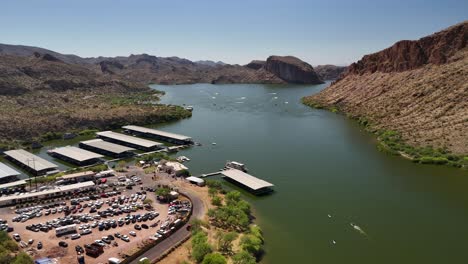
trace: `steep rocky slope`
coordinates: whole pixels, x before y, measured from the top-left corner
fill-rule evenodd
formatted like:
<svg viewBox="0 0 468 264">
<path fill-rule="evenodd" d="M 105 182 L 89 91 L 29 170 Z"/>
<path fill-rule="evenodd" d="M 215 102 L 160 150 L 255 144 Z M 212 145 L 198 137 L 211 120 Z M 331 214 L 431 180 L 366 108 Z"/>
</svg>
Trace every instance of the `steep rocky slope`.
<svg viewBox="0 0 468 264">
<path fill-rule="evenodd" d="M 372 129 L 381 131 L 396 130 L 404 142 L 419 148 L 431 146 L 445 149 L 456 154 L 468 154 L 468 49 L 466 45 L 468 30 L 468 21 L 416 41 L 400 41 L 391 47 L 379 52 L 365 56 L 359 61 L 351 65 L 347 73 L 340 79 L 318 94 L 303 99 L 305 103 L 312 106 L 338 109 L 371 125 Z M 400 151 L 402 143 L 390 142 L 393 148 Z"/>
<path fill-rule="evenodd" d="M 322 80 L 335 80 L 339 78 L 347 69 L 347 67 L 346 66 L 326 65 L 319 65 L 314 67 L 315 72 L 319 75 Z"/>
<path fill-rule="evenodd" d="M 295 57 L 291 56 L 270 56 L 263 67 L 267 71 L 272 73 L 288 83 L 309 84 L 319 84 L 324 82 L 320 78 L 316 73 L 311 65 Z"/>
</svg>

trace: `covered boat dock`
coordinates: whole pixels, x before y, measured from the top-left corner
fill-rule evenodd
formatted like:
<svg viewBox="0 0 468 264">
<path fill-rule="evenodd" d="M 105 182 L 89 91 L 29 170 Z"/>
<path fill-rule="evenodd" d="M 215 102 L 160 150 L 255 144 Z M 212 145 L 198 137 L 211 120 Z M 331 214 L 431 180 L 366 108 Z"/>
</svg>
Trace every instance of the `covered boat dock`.
<svg viewBox="0 0 468 264">
<path fill-rule="evenodd" d="M 236 169 L 227 169 L 220 172 L 225 176 L 224 178 L 228 180 L 245 188 L 251 192 L 255 194 L 263 194 L 271 192 L 274 185 L 268 182 Z"/>
<path fill-rule="evenodd" d="M 145 151 L 152 151 L 164 148 L 164 146 L 162 143 L 144 139 L 139 138 L 128 135 L 123 134 L 110 131 L 97 132 L 96 134 L 98 137 L 106 141 L 134 148 Z"/>
<path fill-rule="evenodd" d="M 134 148 L 128 147 L 105 141 L 101 139 L 93 139 L 91 140 L 83 141 L 78 144 L 80 148 L 99 153 L 103 155 L 110 156 L 116 158 L 129 157 L 135 155 L 132 151 L 136 150 Z"/>
<path fill-rule="evenodd" d="M 149 138 L 153 138 L 171 143 L 176 144 L 180 144 L 184 145 L 193 144 L 193 141 L 191 137 L 186 136 L 174 133 L 158 130 L 144 127 L 131 125 L 127 125 L 129 126 L 123 126 L 122 128 L 129 132 L 138 136 L 148 137 Z"/>
<path fill-rule="evenodd" d="M 99 154 L 72 146 L 68 146 L 64 147 L 60 147 L 49 151 L 50 155 L 59 159 L 81 166 L 89 165 L 93 164 L 98 163 L 103 156 Z"/>
<path fill-rule="evenodd" d="M 57 171 L 58 166 L 38 156 L 26 151 L 22 149 L 15 150 L 5 151 L 6 158 L 30 172 L 35 175 L 43 175 L 49 172 L 53 171 Z"/>
<path fill-rule="evenodd" d="M 0 163 L 0 183 L 10 182 L 18 178 L 16 177 L 20 175 L 20 173 L 12 168 L 1 162 Z"/>
</svg>

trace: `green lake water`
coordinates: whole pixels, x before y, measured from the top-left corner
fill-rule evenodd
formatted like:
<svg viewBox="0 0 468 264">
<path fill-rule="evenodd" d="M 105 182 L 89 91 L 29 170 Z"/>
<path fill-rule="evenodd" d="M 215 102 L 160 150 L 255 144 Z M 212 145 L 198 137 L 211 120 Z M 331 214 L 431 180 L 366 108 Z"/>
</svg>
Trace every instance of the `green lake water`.
<svg viewBox="0 0 468 264">
<path fill-rule="evenodd" d="M 158 126 L 162 129 L 190 136 L 203 144 L 178 153 L 193 159 L 186 164 L 194 175 L 216 171 L 224 166 L 227 159 L 245 163 L 251 174 L 275 184 L 275 193 L 258 198 L 243 191 L 244 196 L 252 203 L 257 222 L 263 229 L 266 242 L 262 263 L 355 263 L 363 264 L 392 263 L 467 263 L 468 256 L 468 172 L 454 168 L 414 164 L 401 158 L 386 155 L 377 151 L 374 138 L 354 122 L 341 115 L 322 110 L 312 109 L 301 104 L 299 98 L 318 92 L 328 85 L 299 86 L 288 85 L 223 85 L 195 84 L 197 85 L 151 86 L 166 93 L 161 103 L 193 105 L 194 109 L 192 118 Z M 57 141 L 48 143 L 46 147 L 35 153 L 58 164 L 63 169 L 69 166 L 47 155 L 46 150 L 56 146 L 76 145 L 82 138 L 69 141 Z M 352 227 L 351 223 L 358 225 L 366 234 L 360 232 Z M 231 188 L 241 189 L 227 184 Z"/>
<path fill-rule="evenodd" d="M 165 130 L 190 136 L 204 145 L 179 152 L 193 160 L 186 164 L 194 175 L 216 171 L 229 159 L 245 163 L 251 174 L 275 184 L 275 192 L 270 196 L 256 197 L 244 192 L 245 196 L 253 205 L 258 224 L 263 228 L 266 241 L 264 263 L 466 263 L 468 259 L 468 172 L 453 168 L 414 164 L 406 160 L 381 153 L 376 149 L 375 138 L 355 123 L 341 115 L 322 110 L 312 109 L 301 104 L 299 98 L 319 91 L 328 85 L 299 86 L 243 85 L 221 85 L 198 84 L 171 86 L 151 86 L 166 92 L 161 103 L 193 105 L 194 109 L 192 118 L 161 126 Z M 358 225 L 366 234 L 360 232 L 352 227 L 351 223 Z"/>
</svg>

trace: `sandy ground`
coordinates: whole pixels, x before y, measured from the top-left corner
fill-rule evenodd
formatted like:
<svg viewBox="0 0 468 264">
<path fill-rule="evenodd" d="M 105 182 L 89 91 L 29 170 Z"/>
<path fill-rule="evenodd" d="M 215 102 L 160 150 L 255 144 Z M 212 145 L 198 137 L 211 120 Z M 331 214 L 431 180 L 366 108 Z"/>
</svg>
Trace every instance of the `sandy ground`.
<svg viewBox="0 0 468 264">
<path fill-rule="evenodd" d="M 77 245 L 83 246 L 103 237 L 117 232 L 128 235 L 129 231 L 135 231 L 138 236 L 134 237 L 129 235 L 130 242 L 126 242 L 117 238 L 118 246 L 106 245 L 103 254 L 96 258 L 85 255 L 85 262 L 90 264 L 99 263 L 108 263 L 108 258 L 113 257 L 119 257 L 119 253 L 125 253 L 130 252 L 143 244 L 141 243 L 157 231 L 159 226 L 153 228 L 138 230 L 134 230 L 134 224 L 125 225 L 121 227 L 113 228 L 107 230 L 99 231 L 97 227 L 92 229 L 92 233 L 75 240 L 70 240 L 70 235 L 59 238 L 55 236 L 55 231 L 52 230 L 47 233 L 26 230 L 26 226 L 32 224 L 44 223 L 55 218 L 63 217 L 64 213 L 51 214 L 47 216 L 44 215 L 39 218 L 34 218 L 23 223 L 13 222 L 10 220 L 16 215 L 13 208 L 0 208 L 1 217 L 14 227 L 14 233 L 18 233 L 21 237 L 22 241 L 26 242 L 30 239 L 34 239 L 34 243 L 26 250 L 32 254 L 34 258 L 45 257 L 50 257 L 55 259 L 60 263 L 77 263 L 75 247 Z M 142 178 L 143 184 L 135 186 L 132 190 L 120 189 L 122 195 L 128 196 L 141 190 L 140 186 L 152 186 L 156 183 L 151 179 L 152 175 L 145 175 L 140 168 L 133 168 L 129 172 L 123 174 L 133 175 L 137 175 Z M 161 213 L 157 218 L 144 222 L 138 224 L 144 223 L 149 225 L 159 220 L 162 222 L 167 218 L 167 204 L 160 204 L 156 199 L 154 194 L 147 192 L 147 198 L 153 199 L 153 210 Z M 58 241 L 65 241 L 69 244 L 67 248 L 58 247 Z M 125 217 L 125 213 L 120 215 L 101 219 L 104 220 L 117 219 L 121 217 Z M 43 248 L 37 251 L 37 244 L 40 240 L 43 244 Z M 131 214 L 143 213 L 148 212 L 144 209 L 141 209 Z M 114 177 L 107 179 L 110 181 L 116 181 L 118 177 Z M 110 206 L 104 204 L 100 210 L 104 210 Z M 89 213 L 89 208 L 85 208 L 84 213 Z M 109 198 L 101 198 L 103 202 Z M 66 205 L 70 205 L 69 200 Z"/>
<path fill-rule="evenodd" d="M 26 249 L 35 259 L 41 257 L 49 257 L 57 260 L 57 263 L 77 263 L 77 254 L 75 250 L 76 245 L 83 246 L 103 237 L 117 232 L 128 235 L 129 231 L 135 231 L 138 235 L 135 237 L 129 236 L 131 242 L 126 242 L 120 239 L 116 239 L 118 246 L 106 245 L 103 254 L 96 258 L 85 255 L 85 263 L 93 264 L 104 263 L 108 263 L 108 258 L 115 257 L 122 259 L 121 254 L 129 253 L 137 249 L 143 242 L 157 231 L 159 226 L 153 228 L 138 230 L 134 230 L 134 224 L 127 225 L 107 230 L 99 231 L 97 227 L 92 229 L 93 233 L 83 236 L 79 239 L 71 240 L 69 235 L 64 237 L 56 238 L 54 229 L 47 233 L 41 232 L 33 232 L 25 229 L 26 225 L 42 223 L 60 217 L 64 217 L 63 213 L 58 213 L 31 219 L 24 223 L 12 222 L 11 219 L 16 215 L 13 208 L 0 208 L 0 214 L 16 229 L 10 234 L 18 233 L 25 242 L 30 239 L 34 239 L 33 245 Z M 197 194 L 202 200 L 206 209 L 213 208 L 207 187 L 200 187 L 190 183 L 182 178 L 174 178 L 164 173 L 151 173 L 145 174 L 144 170 L 138 167 L 131 166 L 126 172 L 119 173 L 114 177 L 107 178 L 109 182 L 117 181 L 118 176 L 127 175 L 138 175 L 142 180 L 142 184 L 135 186 L 131 191 L 120 187 L 121 195 L 128 196 L 141 190 L 141 186 L 150 187 L 154 187 L 158 185 L 167 185 L 182 191 L 188 191 Z M 190 262 L 190 239 L 165 258 L 159 263 L 182 263 L 184 260 Z M 161 220 L 162 223 L 168 217 L 167 210 L 167 204 L 161 204 L 156 200 L 156 196 L 148 192 L 146 197 L 153 200 L 153 210 L 161 213 L 158 217 L 150 221 L 145 222 L 148 226 L 154 222 Z M 67 248 L 58 247 L 58 241 L 65 241 L 69 244 Z M 117 219 L 126 215 L 125 214 L 101 219 L 104 220 Z M 40 240 L 43 244 L 43 248 L 37 251 L 37 244 Z M 109 206 L 105 203 L 100 210 L 106 209 Z M 142 209 L 131 214 L 147 212 Z M 90 209 L 86 208 L 83 213 L 88 213 Z M 100 200 L 104 201 L 109 198 L 101 198 Z M 206 213 L 203 220 L 207 220 Z M 69 200 L 66 205 L 70 205 Z"/>
</svg>

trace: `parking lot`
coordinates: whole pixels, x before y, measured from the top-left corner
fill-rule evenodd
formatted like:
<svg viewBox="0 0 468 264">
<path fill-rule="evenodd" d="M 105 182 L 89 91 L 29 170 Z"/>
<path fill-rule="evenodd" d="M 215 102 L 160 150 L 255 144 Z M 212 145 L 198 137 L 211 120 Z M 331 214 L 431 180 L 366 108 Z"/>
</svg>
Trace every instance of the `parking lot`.
<svg viewBox="0 0 468 264">
<path fill-rule="evenodd" d="M 159 203 L 156 198 L 154 192 L 148 192 L 138 184 L 131 189 L 121 188 L 117 191 L 105 192 L 95 195 L 26 208 L 17 209 L 9 208 L 1 208 L 0 212 L 9 225 L 15 228 L 10 234 L 19 234 L 17 239 L 21 246 L 32 254 L 34 258 L 43 257 L 49 257 L 57 259 L 58 263 L 77 263 L 77 254 L 84 255 L 86 263 L 107 263 L 109 258 L 114 257 L 122 259 L 123 254 L 130 254 L 140 247 L 149 239 L 161 239 L 165 236 L 169 236 L 172 230 L 178 223 L 178 218 L 190 211 L 190 204 L 186 199 L 179 200 L 170 205 Z M 151 176 L 143 177 L 145 187 L 152 183 Z M 112 177 L 109 183 L 117 183 L 119 177 Z M 151 204 L 144 204 L 146 198 L 153 200 Z M 98 244 L 103 250 L 96 250 Z"/>
</svg>

